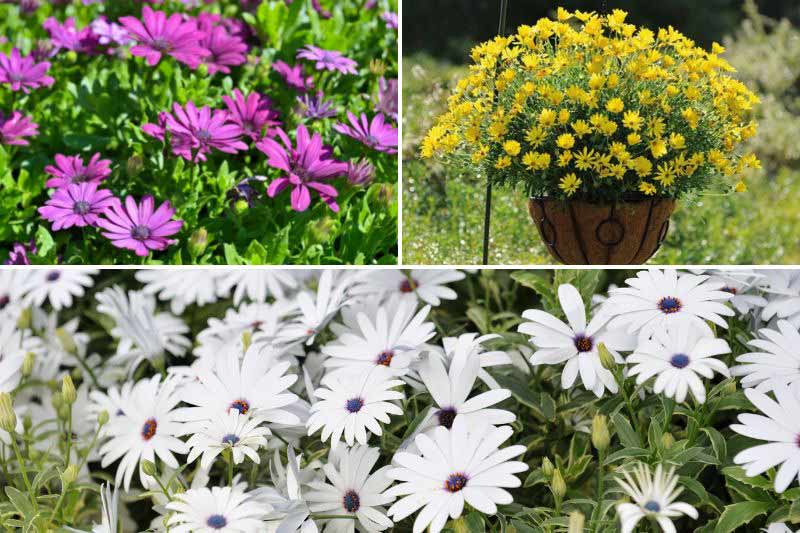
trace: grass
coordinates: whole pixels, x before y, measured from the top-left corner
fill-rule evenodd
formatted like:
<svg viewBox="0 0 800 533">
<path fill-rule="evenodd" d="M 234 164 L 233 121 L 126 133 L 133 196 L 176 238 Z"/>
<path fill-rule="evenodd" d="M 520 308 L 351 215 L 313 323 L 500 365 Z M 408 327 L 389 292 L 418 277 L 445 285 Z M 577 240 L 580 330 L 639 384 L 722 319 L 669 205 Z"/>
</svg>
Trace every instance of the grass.
<svg viewBox="0 0 800 533">
<path fill-rule="evenodd" d="M 405 264 L 480 264 L 482 255 L 485 182 L 478 175 L 459 175 L 438 164 L 420 160 L 417 155 L 419 142 L 445 105 L 451 87 L 465 71 L 464 67 L 441 62 L 423 54 L 404 58 L 403 98 L 404 106 L 403 173 L 403 260 Z M 706 196 L 682 201 L 672 219 L 670 234 L 660 250 L 651 260 L 650 264 L 800 264 L 800 171 L 784 169 L 772 175 L 751 179 L 748 193 L 728 196 Z M 490 264 L 520 265 L 553 263 L 528 215 L 525 194 L 512 190 L 495 190 L 493 196 L 490 255 Z"/>
</svg>

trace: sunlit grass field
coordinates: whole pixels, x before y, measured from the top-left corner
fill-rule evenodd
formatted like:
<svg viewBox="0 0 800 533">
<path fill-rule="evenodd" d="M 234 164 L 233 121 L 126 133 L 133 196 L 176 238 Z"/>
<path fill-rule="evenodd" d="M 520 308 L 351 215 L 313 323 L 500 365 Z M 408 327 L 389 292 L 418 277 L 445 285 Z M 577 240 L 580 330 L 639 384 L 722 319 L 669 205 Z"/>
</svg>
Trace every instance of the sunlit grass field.
<svg viewBox="0 0 800 533">
<path fill-rule="evenodd" d="M 403 172 L 403 259 L 406 264 L 480 264 L 482 255 L 485 182 L 478 175 L 461 175 L 439 165 L 418 159 L 418 143 L 444 106 L 451 87 L 464 72 L 464 67 L 443 63 L 422 54 L 404 58 L 403 99 L 404 107 Z M 748 193 L 726 196 L 705 196 L 689 201 L 683 200 L 672 219 L 669 236 L 660 250 L 650 261 L 654 264 L 800 264 L 800 173 L 784 170 L 750 181 Z M 490 264 L 548 264 L 552 262 L 527 212 L 526 199 L 521 191 L 495 189 L 493 196 L 490 257 Z"/>
</svg>

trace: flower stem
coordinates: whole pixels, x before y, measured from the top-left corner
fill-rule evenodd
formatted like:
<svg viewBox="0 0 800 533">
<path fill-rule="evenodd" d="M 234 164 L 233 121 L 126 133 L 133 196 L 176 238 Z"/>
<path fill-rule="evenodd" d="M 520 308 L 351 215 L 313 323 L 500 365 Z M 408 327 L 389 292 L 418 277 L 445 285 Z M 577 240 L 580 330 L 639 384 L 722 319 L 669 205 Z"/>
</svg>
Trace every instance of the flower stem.
<svg viewBox="0 0 800 533">
<path fill-rule="evenodd" d="M 35 512 L 38 508 L 35 496 L 31 487 L 24 461 L 23 459 L 16 441 L 16 435 L 12 434 L 10 439 L 16 456 L 25 485 Z"/>
<path fill-rule="evenodd" d="M 592 520 L 593 526 L 593 531 L 598 532 L 600 528 L 602 504 L 604 495 L 604 467 L 603 465 L 605 457 L 605 450 L 598 450 L 598 464 L 596 480 L 596 493 L 597 503 L 593 512 Z"/>
<path fill-rule="evenodd" d="M 65 467 L 70 465 L 70 460 L 71 453 L 72 435 L 72 404 L 70 404 L 67 416 L 67 434 L 65 455 L 65 459 L 64 463 Z"/>
<path fill-rule="evenodd" d="M 60 494 L 56 504 L 51 513 L 48 523 L 52 523 L 54 521 L 56 514 L 58 511 L 63 501 L 64 497 L 66 493 L 66 491 L 62 486 L 62 490 Z"/>
</svg>

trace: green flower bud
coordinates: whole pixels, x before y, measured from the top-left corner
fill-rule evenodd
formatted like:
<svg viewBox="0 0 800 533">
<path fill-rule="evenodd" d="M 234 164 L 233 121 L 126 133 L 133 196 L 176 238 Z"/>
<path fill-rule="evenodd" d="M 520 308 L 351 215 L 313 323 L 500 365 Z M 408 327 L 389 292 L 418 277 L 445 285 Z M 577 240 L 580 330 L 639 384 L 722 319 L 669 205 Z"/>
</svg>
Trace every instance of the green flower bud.
<svg viewBox="0 0 800 533">
<path fill-rule="evenodd" d="M 3 391 L 0 395 L 0 428 L 9 433 L 14 435 L 17 421 L 16 415 L 14 411 L 11 396 L 7 393 Z"/>
<path fill-rule="evenodd" d="M 189 254 L 194 258 L 200 257 L 206 250 L 208 243 L 208 231 L 204 228 L 201 227 L 192 234 L 188 243 Z"/>
<path fill-rule="evenodd" d="M 22 310 L 22 311 L 17 321 L 17 325 L 18 329 L 22 330 L 29 329 L 32 324 L 32 311 L 29 307 Z"/>
<path fill-rule="evenodd" d="M 64 405 L 63 395 L 62 395 L 61 391 L 55 391 L 51 396 L 51 404 L 54 409 L 58 412 L 60 408 Z"/>
<path fill-rule="evenodd" d="M 23 422 L 23 426 L 24 430 L 26 433 L 30 431 L 33 426 L 33 422 L 31 417 L 29 415 L 25 415 L 22 420 Z"/>
<path fill-rule="evenodd" d="M 77 395 L 75 387 L 71 376 L 68 374 L 63 377 L 61 391 L 63 399 L 66 404 L 71 405 L 76 401 Z"/>
<path fill-rule="evenodd" d="M 557 467 L 553 473 L 551 484 L 551 489 L 554 496 L 559 499 L 563 498 L 566 493 L 567 489 L 566 484 L 560 471 Z"/>
<path fill-rule="evenodd" d="M 70 406 L 67 404 L 62 402 L 62 403 L 57 410 L 58 417 L 64 420 L 67 420 L 70 414 L 71 410 Z"/>
<path fill-rule="evenodd" d="M 156 465 L 152 461 L 146 460 L 141 461 L 141 467 L 142 471 L 147 475 L 151 476 L 155 476 L 157 472 Z"/>
<path fill-rule="evenodd" d="M 569 517 L 568 528 L 568 533 L 583 533 L 584 529 L 585 517 L 580 511 L 575 510 L 570 513 Z"/>
<path fill-rule="evenodd" d="M 249 203 L 245 200 L 242 199 L 235 202 L 234 207 L 234 212 L 239 215 L 241 215 L 247 212 L 249 208 Z"/>
<path fill-rule="evenodd" d="M 75 482 L 79 474 L 77 465 L 71 464 L 59 475 L 61 480 L 63 489 L 65 489 Z"/>
<path fill-rule="evenodd" d="M 612 354 L 607 348 L 604 343 L 599 343 L 598 348 L 599 356 L 602 366 L 608 370 L 613 371 L 616 366 L 616 362 Z"/>
<path fill-rule="evenodd" d="M 139 175 L 144 169 L 144 161 L 141 155 L 135 154 L 129 157 L 126 163 L 126 172 L 129 177 L 135 177 Z"/>
<path fill-rule="evenodd" d="M 546 479 L 550 480 L 552 478 L 554 471 L 554 466 L 548 457 L 544 457 L 541 468 L 544 475 Z"/>
<path fill-rule="evenodd" d="M 598 414 L 593 418 L 591 439 L 594 446 L 597 450 L 602 452 L 606 450 L 610 443 L 610 436 L 606 416 Z"/>
<path fill-rule="evenodd" d="M 27 377 L 31 375 L 34 369 L 35 363 L 35 359 L 36 355 L 32 352 L 29 352 L 24 356 L 21 372 L 23 376 Z"/>
<path fill-rule="evenodd" d="M 98 425 L 103 426 L 108 423 L 110 418 L 109 414 L 107 410 L 102 410 L 98 415 L 98 420 L 97 418 Z"/>
<path fill-rule="evenodd" d="M 67 331 L 63 328 L 58 328 L 55 333 L 63 349 L 68 353 L 73 355 L 77 353 L 77 347 L 73 339 Z"/>
<path fill-rule="evenodd" d="M 662 436 L 661 440 L 663 448 L 666 450 L 670 449 L 675 442 L 675 438 L 673 436 L 670 432 L 665 432 Z"/>
<path fill-rule="evenodd" d="M 251 345 L 252 341 L 252 332 L 249 330 L 245 330 L 242 334 L 243 352 L 246 353 Z"/>
<path fill-rule="evenodd" d="M 370 71 L 375 75 L 380 77 L 384 75 L 387 71 L 387 67 L 385 63 L 381 60 L 377 59 L 373 59 L 370 63 Z"/>
<path fill-rule="evenodd" d="M 65 54 L 67 62 L 72 63 L 78 62 L 77 61 L 78 57 L 78 55 L 75 51 L 71 50 Z"/>
<path fill-rule="evenodd" d="M 196 71 L 199 77 L 207 77 L 209 73 L 208 65 L 204 63 L 202 63 L 197 67 Z"/>
</svg>

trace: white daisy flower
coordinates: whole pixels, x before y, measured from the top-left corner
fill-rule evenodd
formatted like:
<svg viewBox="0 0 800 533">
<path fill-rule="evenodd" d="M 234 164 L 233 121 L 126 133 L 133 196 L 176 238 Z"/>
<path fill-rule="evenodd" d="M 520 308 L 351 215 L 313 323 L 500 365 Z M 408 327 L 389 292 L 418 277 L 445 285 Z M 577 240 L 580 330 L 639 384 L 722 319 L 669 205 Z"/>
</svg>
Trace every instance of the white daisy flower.
<svg viewBox="0 0 800 533">
<path fill-rule="evenodd" d="M 618 392 L 618 385 L 612 373 L 601 365 L 598 345 L 603 343 L 618 363 L 624 362 L 617 350 L 632 350 L 635 346 L 635 338 L 621 328 L 613 329 L 607 325 L 609 317 L 603 313 L 596 315 L 587 323 L 584 303 L 578 290 L 570 284 L 563 284 L 558 289 L 559 301 L 568 321 L 568 325 L 555 316 L 538 309 L 525 310 L 522 317 L 530 321 L 518 325 L 518 331 L 531 337 L 531 343 L 538 348 L 530 359 L 531 365 L 558 364 L 566 362 L 561 375 L 561 384 L 563 389 L 570 389 L 579 375 L 584 388 L 593 392 L 597 397 L 602 397 L 606 388 L 613 393 Z"/>
<path fill-rule="evenodd" d="M 398 295 L 415 302 L 420 300 L 432 306 L 439 306 L 442 300 L 453 300 L 457 298 L 457 293 L 445 284 L 465 279 L 465 274 L 458 270 L 432 269 L 402 271 L 398 270 L 376 270 L 365 271 L 362 284 L 355 292 L 362 295 L 375 294 L 381 294 L 385 296 Z"/>
<path fill-rule="evenodd" d="M 731 353 L 727 341 L 707 335 L 707 331 L 696 328 L 693 323 L 685 321 L 667 324 L 664 328 L 654 331 L 652 337 L 639 343 L 638 347 L 627 359 L 627 364 L 632 366 L 628 375 L 637 376 L 636 383 L 640 385 L 656 375 L 653 391 L 657 394 L 662 394 L 682 404 L 690 391 L 698 403 L 704 403 L 706 398 L 705 386 L 701 378 L 712 379 L 715 372 L 727 377 L 730 375 L 726 364 L 715 356 Z"/>
<path fill-rule="evenodd" d="M 273 424 L 296 425 L 300 423 L 299 417 L 288 409 L 299 399 L 296 395 L 288 390 L 297 380 L 297 375 L 285 373 L 290 366 L 290 362 L 276 362 L 275 358 L 265 354 L 256 347 L 251 347 L 242 360 L 234 353 L 222 354 L 211 367 L 197 367 L 198 380 L 186 384 L 181 391 L 181 399 L 192 407 L 179 408 L 177 415 L 180 420 L 195 423 L 210 420 L 217 414 L 225 414 L 231 409 L 236 409 L 242 414 L 249 414 L 258 421 Z"/>
<path fill-rule="evenodd" d="M 771 523 L 766 529 L 762 529 L 765 533 L 796 533 L 800 533 L 800 529 L 794 532 L 792 530 L 789 526 L 784 523 Z"/>
<path fill-rule="evenodd" d="M 32 327 L 42 342 L 41 350 L 37 351 L 37 355 L 36 366 L 34 373 L 47 379 L 52 379 L 52 371 L 61 365 L 70 367 L 79 366 L 85 371 L 85 361 L 87 348 L 89 343 L 89 335 L 79 331 L 80 318 L 74 318 L 60 325 L 57 312 L 47 313 L 41 309 L 34 307 L 32 311 Z M 77 357 L 84 361 L 83 365 L 78 361 Z"/>
<path fill-rule="evenodd" d="M 109 360 L 113 364 L 126 364 L 131 372 L 144 360 L 151 361 L 164 357 L 166 353 L 182 357 L 191 346 L 191 341 L 185 336 L 189 331 L 188 326 L 180 319 L 168 313 L 157 313 L 155 298 L 140 291 L 130 291 L 126 294 L 120 286 L 114 286 L 95 295 L 98 302 L 97 311 L 111 317 L 116 323 L 110 334 L 119 340 L 116 354 Z"/>
<path fill-rule="evenodd" d="M 224 272 L 218 279 L 219 290 L 221 295 L 228 295 L 233 288 L 233 297 L 234 305 L 239 305 L 246 295 L 251 302 L 260 303 L 266 302 L 268 297 L 283 299 L 288 291 L 295 289 L 298 285 L 297 278 L 291 270 L 265 269 L 232 269 Z"/>
<path fill-rule="evenodd" d="M 657 465 L 654 476 L 647 465 L 639 464 L 635 470 L 633 478 L 628 471 L 623 472 L 624 479 L 618 478 L 617 482 L 631 498 L 635 503 L 619 503 L 616 508 L 621 524 L 621 533 L 631 533 L 642 518 L 647 517 L 656 520 L 664 533 L 675 533 L 676 529 L 671 520 L 685 515 L 697 520 L 699 515 L 696 509 L 689 504 L 682 502 L 674 502 L 684 489 L 677 486 L 679 479 L 674 473 L 674 467 L 665 472 L 661 464 Z"/>
<path fill-rule="evenodd" d="M 785 320 L 779 320 L 776 325 L 778 330 L 765 328 L 758 331 L 760 338 L 749 341 L 748 345 L 760 350 L 740 355 L 735 359 L 741 364 L 732 369 L 733 375 L 744 376 L 741 381 L 742 387 L 754 387 L 760 392 L 765 393 L 778 387 L 789 386 L 800 388 L 800 334 L 795 326 Z"/>
<path fill-rule="evenodd" d="M 736 270 L 730 271 L 714 270 L 709 272 L 710 276 L 709 283 L 724 283 L 720 291 L 732 293 L 734 297 L 729 300 L 730 305 L 741 315 L 745 315 L 752 311 L 761 309 L 767 305 L 768 301 L 761 295 L 757 293 L 760 289 L 760 284 L 763 279 L 762 275 L 753 271 L 747 270 Z"/>
<path fill-rule="evenodd" d="M 22 362 L 29 351 L 40 352 L 41 342 L 37 337 L 31 336 L 29 330 L 19 330 L 15 322 L 11 321 L 0 321 L 0 392 L 12 392 L 20 382 Z"/>
<path fill-rule="evenodd" d="M 350 372 L 359 372 L 377 366 L 389 367 L 397 374 L 404 373 L 413 360 L 417 359 L 426 342 L 435 335 L 434 323 L 425 321 L 430 310 L 428 305 L 415 314 L 416 304 L 410 301 L 399 301 L 395 308 L 379 307 L 373 321 L 365 312 L 356 315 L 357 326 L 347 331 L 341 331 L 336 340 L 322 347 L 322 353 L 329 357 L 324 363 L 327 368 L 340 369 Z"/>
<path fill-rule="evenodd" d="M 465 333 L 455 337 L 446 337 L 442 338 L 443 351 L 436 349 L 432 350 L 429 354 L 441 358 L 449 366 L 456 357 L 476 358 L 479 362 L 480 368 L 477 376 L 488 386 L 493 389 L 501 388 L 496 381 L 485 369 L 491 367 L 512 364 L 511 354 L 498 350 L 487 351 L 483 343 L 501 336 L 494 334 L 479 336 L 475 333 Z M 527 366 L 523 360 L 523 365 Z"/>
<path fill-rule="evenodd" d="M 175 496 L 175 499 L 166 505 L 167 509 L 173 512 L 168 520 L 169 532 L 174 533 L 212 533 L 218 531 L 245 533 L 263 533 L 266 527 L 263 518 L 267 511 L 258 501 L 240 487 L 229 487 L 195 488 Z"/>
<path fill-rule="evenodd" d="M 359 374 L 328 374 L 322 381 L 323 386 L 314 392 L 318 401 L 311 406 L 311 415 L 306 425 L 310 436 L 322 428 L 321 439 L 324 443 L 330 438 L 332 450 L 336 448 L 341 438 L 351 447 L 356 441 L 366 446 L 368 440 L 367 431 L 379 436 L 383 433 L 378 422 L 389 423 L 390 419 L 389 414 L 401 415 L 403 411 L 399 406 L 390 402 L 404 398 L 403 392 L 391 389 L 403 386 L 403 381 L 392 379 L 393 374 L 388 368 L 378 365 L 364 370 Z"/>
<path fill-rule="evenodd" d="M 387 476 L 400 482 L 388 490 L 387 495 L 402 496 L 387 512 L 397 523 L 420 509 L 413 526 L 413 533 L 420 533 L 430 526 L 430 533 L 440 533 L 449 517 L 455 519 L 461 516 L 465 503 L 482 513 L 493 516 L 497 511 L 497 505 L 512 504 L 513 498 L 504 488 L 520 487 L 521 481 L 514 474 L 526 471 L 528 467 L 524 462 L 510 460 L 525 453 L 525 446 L 517 445 L 499 449 L 500 445 L 511 437 L 513 431 L 509 426 L 495 427 L 484 423 L 470 428 L 466 418 L 458 418 L 450 430 L 439 425 L 431 435 L 422 434 L 417 436 L 415 442 L 421 453 L 397 452 L 392 462 L 400 467 L 389 469 Z"/>
<path fill-rule="evenodd" d="M 89 393 L 89 397 L 92 402 L 89 409 L 92 418 L 96 420 L 98 415 L 105 410 L 109 415 L 109 420 L 113 421 L 120 417 L 124 417 L 126 414 L 124 410 L 130 403 L 130 399 L 135 383 L 132 381 L 126 381 L 118 387 L 110 387 L 104 391 L 102 390 L 94 390 Z M 107 423 L 101 431 L 101 436 L 105 435 L 109 426 Z"/>
<path fill-rule="evenodd" d="M 27 285 L 27 278 L 34 271 L 30 269 L 21 270 L 19 269 L 7 269 L 5 270 L 0 270 L 0 322 L 4 322 L 9 321 L 16 322 L 19 318 L 22 311 L 26 306 L 25 299 L 25 288 Z"/>
<path fill-rule="evenodd" d="M 318 529 L 313 519 L 309 518 L 310 512 L 307 502 L 303 495 L 303 488 L 312 482 L 321 479 L 321 464 L 318 460 L 301 469 L 301 457 L 296 455 L 291 444 L 287 449 L 287 463 L 284 468 L 277 448 L 270 464 L 270 479 L 274 486 L 266 486 L 255 489 L 251 494 L 273 509 L 264 519 L 279 531 L 309 533 L 316 533 Z"/>
<path fill-rule="evenodd" d="M 34 269 L 25 281 L 26 303 L 36 306 L 41 306 L 47 299 L 55 310 L 72 307 L 73 297 L 82 297 L 85 293 L 85 288 L 93 287 L 94 281 L 91 277 L 99 272 L 93 269 Z"/>
<path fill-rule="evenodd" d="M 774 317 L 787 320 L 796 327 L 800 327 L 800 271 L 788 270 L 769 270 L 763 272 L 765 278 L 762 284 L 768 299 L 767 305 L 763 308 L 761 318 L 767 322 Z"/>
<path fill-rule="evenodd" d="M 784 492 L 794 480 L 800 476 L 800 416 L 800 394 L 785 386 L 776 386 L 773 391 L 776 400 L 752 388 L 745 390 L 745 395 L 762 414 L 743 413 L 738 416 L 739 424 L 730 425 L 732 430 L 750 438 L 769 442 L 743 450 L 734 457 L 734 464 L 744 465 L 746 475 L 751 477 L 756 476 L 776 466 L 781 465 L 775 477 L 775 490 L 779 493 Z"/>
<path fill-rule="evenodd" d="M 300 314 L 283 327 L 279 332 L 277 341 L 281 344 L 286 343 L 305 342 L 309 345 L 313 343 L 318 333 L 324 330 L 335 315 L 345 306 L 351 302 L 350 289 L 355 277 L 347 272 L 337 276 L 336 271 L 326 270 L 320 275 L 316 292 L 306 290 L 300 292 L 294 297 Z M 262 334 L 259 340 L 265 338 Z"/>
<path fill-rule="evenodd" d="M 194 353 L 197 357 L 215 359 L 221 353 L 232 353 L 244 354 L 243 334 L 247 332 L 250 336 L 253 343 L 264 343 L 273 342 L 286 325 L 290 317 L 297 313 L 297 305 L 291 300 L 279 300 L 274 303 L 245 303 L 234 309 L 227 309 L 224 319 L 209 318 L 207 327 L 197 335 L 198 346 L 194 349 Z M 301 348 L 298 354 L 302 354 Z"/>
<path fill-rule="evenodd" d="M 356 519 L 337 519 L 326 521 L 323 531 L 327 533 L 352 533 L 356 530 L 371 532 L 383 531 L 393 526 L 392 520 L 387 517 L 384 506 L 392 502 L 394 498 L 385 494 L 386 490 L 393 481 L 385 474 L 391 467 L 385 466 L 370 474 L 380 457 L 379 449 L 357 445 L 351 448 L 339 450 L 323 468 L 329 483 L 314 480 L 310 484 L 311 489 L 306 496 L 311 511 L 315 513 L 352 516 Z"/>
<path fill-rule="evenodd" d="M 100 490 L 102 519 L 101 524 L 94 525 L 90 533 L 121 533 L 121 528 L 119 527 L 118 508 L 118 503 L 119 497 L 117 489 L 112 487 L 107 483 L 103 483 Z M 69 527 L 64 527 L 68 531 L 78 533 L 83 533 L 83 531 Z"/>
<path fill-rule="evenodd" d="M 603 308 L 613 317 L 609 323 L 609 328 L 626 327 L 630 333 L 638 333 L 641 338 L 647 338 L 654 331 L 673 321 L 688 320 L 710 332 L 706 319 L 723 328 L 728 328 L 724 316 L 732 316 L 736 313 L 723 303 L 733 298 L 733 294 L 721 290 L 725 285 L 720 282 L 708 282 L 708 276 L 685 273 L 679 274 L 675 269 L 651 270 L 637 272 L 637 277 L 625 280 L 628 286 L 610 290 L 610 297 Z"/>
<path fill-rule="evenodd" d="M 493 389 L 469 398 L 477 378 L 480 367 L 479 359 L 461 350 L 450 362 L 448 370 L 440 359 L 432 357 L 423 363 L 419 371 L 420 377 L 436 405 L 430 408 L 429 419 L 419 428 L 424 431 L 438 425 L 450 429 L 457 418 L 465 417 L 470 425 L 482 422 L 497 426 L 512 423 L 516 418 L 512 412 L 490 407 L 511 397 L 511 391 L 504 389 Z"/>
<path fill-rule="evenodd" d="M 187 306 L 193 304 L 201 306 L 216 302 L 218 297 L 216 280 L 222 274 L 217 270 L 186 269 L 174 270 L 151 269 L 136 271 L 135 278 L 145 286 L 143 290 L 147 295 L 157 295 L 160 300 L 170 302 L 171 311 L 177 315 L 183 313 Z"/>
<path fill-rule="evenodd" d="M 260 464 L 259 448 L 268 446 L 266 436 L 271 434 L 268 428 L 259 426 L 260 422 L 247 414 L 240 413 L 238 409 L 232 408 L 226 413 L 214 413 L 209 420 L 200 423 L 198 428 L 187 441 L 187 445 L 191 448 L 186 463 L 191 463 L 202 455 L 200 465 L 205 470 L 209 470 L 217 456 L 225 450 L 230 450 L 234 464 L 241 464 L 246 456 L 256 464 Z"/>
<path fill-rule="evenodd" d="M 173 453 L 186 454 L 189 450 L 185 443 L 177 438 L 183 431 L 183 425 L 178 422 L 175 416 L 175 407 L 180 401 L 174 381 L 168 380 L 162 383 L 160 375 L 137 382 L 122 410 L 124 414 L 118 416 L 107 424 L 105 433 L 109 439 L 100 449 L 103 469 L 121 458 L 116 475 L 116 485 L 124 484 L 125 490 L 129 491 L 132 477 L 137 465 L 143 460 L 154 462 L 156 455 L 169 467 L 178 468 L 178 462 Z M 140 469 L 140 480 L 146 475 Z"/>
</svg>

